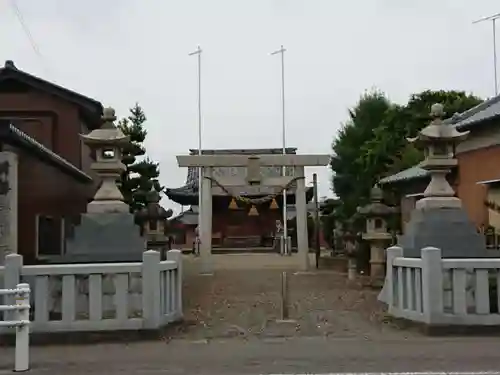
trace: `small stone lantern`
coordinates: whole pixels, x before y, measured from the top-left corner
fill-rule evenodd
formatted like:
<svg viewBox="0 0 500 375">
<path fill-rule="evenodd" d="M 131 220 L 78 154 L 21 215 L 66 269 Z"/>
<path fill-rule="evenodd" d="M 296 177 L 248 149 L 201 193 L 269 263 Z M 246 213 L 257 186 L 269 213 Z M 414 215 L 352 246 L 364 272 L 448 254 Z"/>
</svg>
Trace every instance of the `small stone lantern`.
<svg viewBox="0 0 500 375">
<path fill-rule="evenodd" d="M 333 232 L 333 247 L 332 256 L 336 255 L 334 254 L 339 254 L 344 255 L 345 253 L 344 249 L 338 246 L 339 240 L 343 239 L 343 230 L 341 221 L 335 220 Z"/>
<path fill-rule="evenodd" d="M 136 222 L 140 225 L 141 231 L 141 235 L 146 236 L 147 250 L 159 250 L 162 254 L 163 259 L 169 246 L 167 233 L 168 227 L 168 223 L 167 219 L 172 216 L 173 213 L 171 209 L 166 210 L 159 204 L 160 200 L 160 193 L 153 188 L 146 194 L 147 206 L 139 210 L 135 215 Z"/>
<path fill-rule="evenodd" d="M 348 280 L 356 280 L 356 272 L 357 264 L 356 260 L 357 254 L 357 246 L 356 241 L 358 236 L 354 231 L 354 220 L 352 217 L 348 222 L 347 227 L 342 234 L 342 238 L 344 242 L 345 246 L 345 251 L 348 258 Z"/>
<path fill-rule="evenodd" d="M 382 286 L 385 275 L 385 249 L 392 237 L 387 228 L 387 218 L 395 212 L 395 209 L 382 203 L 383 194 L 381 189 L 376 184 L 371 191 L 371 202 L 364 206 L 358 208 L 358 213 L 362 215 L 366 218 L 366 229 L 362 236 L 363 239 L 369 242 L 370 246 L 370 277 L 373 286 Z"/>
<path fill-rule="evenodd" d="M 122 154 L 122 147 L 129 143 L 129 137 L 124 135 L 121 130 L 116 127 L 114 123 L 116 118 L 114 109 L 110 108 L 104 109 L 102 118 L 103 124 L 100 129 L 96 129 L 86 135 L 81 134 L 80 136 L 85 144 L 92 150 L 96 152 L 96 161 L 92 163 L 91 168 L 98 176 L 103 181 L 95 195 L 92 202 L 87 205 L 87 213 L 129 213 L 129 207 L 124 201 L 124 199 L 116 183 L 122 172 L 126 169 L 125 165 L 121 162 Z"/>
</svg>

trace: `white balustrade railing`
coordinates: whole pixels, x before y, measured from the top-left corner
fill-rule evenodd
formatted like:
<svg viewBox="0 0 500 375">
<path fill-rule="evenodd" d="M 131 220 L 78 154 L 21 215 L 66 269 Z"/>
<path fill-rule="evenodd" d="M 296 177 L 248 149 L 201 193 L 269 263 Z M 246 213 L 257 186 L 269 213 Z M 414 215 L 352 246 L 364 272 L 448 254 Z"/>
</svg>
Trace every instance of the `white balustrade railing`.
<svg viewBox="0 0 500 375">
<path fill-rule="evenodd" d="M 22 281 L 30 284 L 32 292 L 31 297 L 32 313 L 31 332 L 99 331 L 154 329 L 182 318 L 182 253 L 178 250 L 169 250 L 166 261 L 160 261 L 160 253 L 156 251 L 144 251 L 142 262 L 131 263 L 38 265 L 22 266 L 22 256 L 13 253 L 6 257 L 5 266 L 0 268 L 0 280 L 3 273 L 4 286 L 8 288 Z"/>
<path fill-rule="evenodd" d="M 27 371 L 29 368 L 29 327 L 30 323 L 29 319 L 30 309 L 30 288 L 28 284 L 18 284 L 15 289 L 0 289 L 0 313 L 3 314 L 3 319 L 0 320 L 0 327 L 7 328 L 15 328 L 16 332 L 15 355 L 15 360 L 14 371 Z M 2 296 L 5 302 L 1 301 Z"/>
<path fill-rule="evenodd" d="M 500 325 L 500 294 L 498 293 L 500 284 L 500 258 L 472 259 L 441 259 L 441 249 L 429 247 L 422 249 L 420 258 L 403 258 L 403 250 L 399 247 L 392 247 L 387 250 L 387 266 L 386 285 L 384 291 L 389 308 L 389 313 L 394 316 L 435 325 Z"/>
</svg>

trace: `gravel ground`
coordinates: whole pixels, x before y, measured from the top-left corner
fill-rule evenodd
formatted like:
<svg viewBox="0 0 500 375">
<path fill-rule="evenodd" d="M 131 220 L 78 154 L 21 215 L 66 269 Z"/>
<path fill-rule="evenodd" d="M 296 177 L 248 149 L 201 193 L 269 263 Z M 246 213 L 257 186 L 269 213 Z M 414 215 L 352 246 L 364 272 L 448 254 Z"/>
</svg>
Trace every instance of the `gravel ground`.
<svg viewBox="0 0 500 375">
<path fill-rule="evenodd" d="M 252 258 L 242 258 L 249 269 L 219 269 L 211 276 L 200 275 L 195 272 L 186 272 L 184 280 L 184 305 L 185 323 L 170 332 L 170 338 L 204 339 L 211 338 L 244 337 L 279 337 L 318 336 L 371 338 L 380 337 L 405 338 L 420 335 L 412 331 L 402 331 L 387 321 L 383 306 L 377 300 L 378 291 L 361 287 L 361 281 L 348 283 L 345 275 L 326 271 L 307 273 L 298 273 L 284 260 L 286 267 L 262 268 L 251 266 L 249 260 L 259 259 L 258 255 Z M 295 322 L 279 323 L 281 307 L 281 275 L 283 270 L 288 268 L 290 291 L 290 316 Z"/>
</svg>

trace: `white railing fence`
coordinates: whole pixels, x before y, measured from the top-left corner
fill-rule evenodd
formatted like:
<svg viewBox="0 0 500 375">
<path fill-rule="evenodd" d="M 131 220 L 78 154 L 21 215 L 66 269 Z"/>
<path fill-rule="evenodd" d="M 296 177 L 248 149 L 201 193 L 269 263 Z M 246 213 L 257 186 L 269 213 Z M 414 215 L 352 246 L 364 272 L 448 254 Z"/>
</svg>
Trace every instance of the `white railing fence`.
<svg viewBox="0 0 500 375">
<path fill-rule="evenodd" d="M 159 252 L 150 250 L 143 253 L 143 261 L 135 263 L 65 264 L 57 265 L 37 265 L 23 266 L 21 256 L 16 254 L 6 256 L 4 267 L 0 267 L 0 282 L 3 274 L 3 284 L 5 288 L 12 288 L 20 282 L 28 283 L 31 288 L 31 322 L 30 327 L 32 332 L 99 331 L 155 329 L 182 318 L 182 254 L 180 250 L 171 250 L 167 252 L 167 261 L 161 261 Z"/>
<path fill-rule="evenodd" d="M 499 312 L 500 298 L 498 291 L 500 284 L 500 258 L 470 259 L 442 259 L 440 249 L 428 247 L 421 250 L 421 258 L 403 258 L 403 249 L 399 247 L 392 247 L 387 249 L 387 269 L 385 290 L 389 313 L 393 316 L 436 325 L 500 325 L 500 316 Z"/>
<path fill-rule="evenodd" d="M 3 296 L 4 301 L 0 301 L 0 313 L 3 314 L 3 319 L 0 320 L 0 327 L 11 328 L 15 328 L 16 332 L 15 355 L 15 360 L 14 371 L 27 371 L 29 368 L 29 331 L 30 289 L 29 284 L 17 284 L 16 289 L 0 289 L 0 300 Z"/>
</svg>

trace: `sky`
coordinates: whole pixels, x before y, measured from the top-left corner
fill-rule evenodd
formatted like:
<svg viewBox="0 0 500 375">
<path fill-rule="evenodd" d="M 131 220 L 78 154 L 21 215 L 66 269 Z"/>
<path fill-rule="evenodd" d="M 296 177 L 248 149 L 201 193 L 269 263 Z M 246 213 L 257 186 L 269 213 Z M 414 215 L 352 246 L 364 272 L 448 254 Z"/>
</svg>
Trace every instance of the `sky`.
<svg viewBox="0 0 500 375">
<path fill-rule="evenodd" d="M 198 146 L 197 107 L 197 58 L 187 55 L 200 45 L 202 49 L 202 148 L 282 148 L 281 105 L 281 58 L 269 54 L 285 45 L 285 69 L 286 146 L 298 148 L 298 154 L 331 153 L 331 143 L 341 124 L 347 120 L 349 107 L 354 106 L 362 93 L 375 88 L 384 91 L 392 101 L 404 103 L 410 94 L 429 89 L 447 89 L 464 90 L 486 98 L 494 95 L 492 22 L 472 24 L 473 20 L 500 12 L 500 3 L 496 0 L 218 0 L 93 0 L 79 1 L 57 0 L 0 0 L 0 61 L 12 59 L 18 68 L 96 99 L 115 108 L 119 117 L 128 116 L 128 110 L 136 101 L 143 107 L 148 118 L 146 146 L 148 156 L 160 163 L 161 183 L 169 188 L 183 186 L 187 171 L 178 167 L 175 156 Z M 330 170 L 326 167 L 306 168 L 307 182 L 312 181 L 312 173 L 318 173 L 319 196 L 332 196 Z M 35 49 L 15 13 L 13 3 L 17 5 L 35 43 Z M 162 203 L 178 212 L 179 206 L 165 198 Z"/>
</svg>

